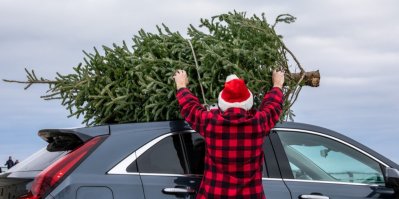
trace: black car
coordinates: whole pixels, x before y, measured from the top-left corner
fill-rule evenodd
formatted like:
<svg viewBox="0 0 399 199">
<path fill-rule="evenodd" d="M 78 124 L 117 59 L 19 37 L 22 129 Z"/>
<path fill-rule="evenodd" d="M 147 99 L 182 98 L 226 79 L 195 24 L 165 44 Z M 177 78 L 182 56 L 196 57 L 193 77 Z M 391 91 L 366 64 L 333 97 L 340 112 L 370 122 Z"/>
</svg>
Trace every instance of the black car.
<svg viewBox="0 0 399 199">
<path fill-rule="evenodd" d="M 0 174 L 0 199 L 18 198 L 23 199 L 37 199 L 41 198 L 52 199 L 123 199 L 127 198 L 148 199 L 171 198 L 194 198 L 202 178 L 205 147 L 204 139 L 183 121 L 122 124 L 73 129 L 43 129 L 37 134 L 48 143 L 47 148 L 40 150 L 5 173 Z M 337 198 L 341 199 L 368 198 L 398 198 L 399 182 L 399 166 L 395 163 L 363 145 L 345 136 L 327 129 L 311 125 L 287 122 L 278 124 L 264 140 L 265 161 L 263 172 L 263 185 L 267 199 L 318 199 Z"/>
</svg>

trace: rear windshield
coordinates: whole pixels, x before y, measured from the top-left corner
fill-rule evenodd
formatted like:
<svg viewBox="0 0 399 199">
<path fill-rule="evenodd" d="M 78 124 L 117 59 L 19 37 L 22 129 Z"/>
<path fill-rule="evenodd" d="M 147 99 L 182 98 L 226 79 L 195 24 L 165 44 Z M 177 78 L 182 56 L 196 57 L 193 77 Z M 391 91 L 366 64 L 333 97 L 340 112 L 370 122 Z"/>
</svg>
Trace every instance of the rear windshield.
<svg viewBox="0 0 399 199">
<path fill-rule="evenodd" d="M 69 151 L 64 151 L 50 152 L 45 149 L 47 148 L 42 148 L 44 149 L 41 149 L 10 169 L 9 172 L 22 171 L 42 171 L 54 162 L 65 155 Z"/>
</svg>

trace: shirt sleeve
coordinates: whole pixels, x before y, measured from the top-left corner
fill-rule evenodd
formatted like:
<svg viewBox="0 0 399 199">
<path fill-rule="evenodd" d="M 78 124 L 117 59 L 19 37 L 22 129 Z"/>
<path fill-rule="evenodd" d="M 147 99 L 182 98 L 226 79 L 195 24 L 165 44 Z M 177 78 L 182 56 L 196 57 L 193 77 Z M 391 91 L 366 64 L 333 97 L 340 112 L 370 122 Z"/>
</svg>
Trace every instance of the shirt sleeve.
<svg viewBox="0 0 399 199">
<path fill-rule="evenodd" d="M 190 92 L 190 90 L 186 88 L 182 88 L 177 91 L 176 96 L 177 99 L 180 106 L 180 112 L 183 118 L 189 123 L 192 128 L 203 136 L 204 136 L 207 121 L 210 114 L 211 113 L 207 111 L 205 107 L 203 107 L 198 98 Z"/>
<path fill-rule="evenodd" d="M 261 115 L 262 121 L 263 124 L 265 129 L 265 132 L 267 135 L 270 131 L 275 125 L 279 119 L 282 112 L 283 98 L 283 93 L 281 89 L 277 87 L 273 87 L 268 93 L 266 93 L 263 99 L 259 110 Z"/>
</svg>

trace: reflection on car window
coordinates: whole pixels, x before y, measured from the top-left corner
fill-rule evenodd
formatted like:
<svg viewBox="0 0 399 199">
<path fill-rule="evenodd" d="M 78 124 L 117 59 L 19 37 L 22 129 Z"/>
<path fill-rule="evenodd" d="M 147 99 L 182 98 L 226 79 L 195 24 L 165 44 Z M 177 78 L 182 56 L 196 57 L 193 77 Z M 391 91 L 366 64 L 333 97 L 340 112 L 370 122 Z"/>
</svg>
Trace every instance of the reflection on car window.
<svg viewBox="0 0 399 199">
<path fill-rule="evenodd" d="M 182 134 L 183 142 L 186 148 L 186 155 L 188 160 L 189 166 L 189 173 L 192 174 L 197 174 L 202 175 L 204 170 L 204 165 L 205 147 L 205 143 L 204 138 L 197 133 L 184 133 L 186 134 Z"/>
<path fill-rule="evenodd" d="M 180 140 L 179 135 L 174 135 L 165 138 L 153 146 L 140 156 L 137 160 L 137 164 L 139 172 L 144 173 L 155 173 L 176 174 L 184 174 L 185 167 L 184 164 L 184 158 Z"/>
<path fill-rule="evenodd" d="M 321 136 L 303 133 L 291 132 L 279 132 L 278 134 L 284 147 L 291 169 L 294 179 L 311 180 L 344 182 L 372 184 L 384 184 L 384 180 L 379 163 L 356 150 L 336 141 Z"/>
</svg>

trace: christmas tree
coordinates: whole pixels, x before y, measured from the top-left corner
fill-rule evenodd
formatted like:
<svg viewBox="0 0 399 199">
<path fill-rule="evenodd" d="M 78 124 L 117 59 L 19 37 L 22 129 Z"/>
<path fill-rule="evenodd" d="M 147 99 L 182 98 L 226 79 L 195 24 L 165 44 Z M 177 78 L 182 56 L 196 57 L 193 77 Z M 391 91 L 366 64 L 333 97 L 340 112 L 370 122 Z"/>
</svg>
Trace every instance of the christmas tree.
<svg viewBox="0 0 399 199">
<path fill-rule="evenodd" d="M 27 76 L 27 81 L 3 80 L 10 82 L 27 83 L 26 89 L 34 84 L 45 83 L 49 85 L 48 94 L 41 97 L 47 100 L 60 99 L 62 104 L 70 112 L 70 116 L 83 116 L 83 123 L 90 125 L 131 122 L 173 120 L 181 118 L 179 114 L 179 109 L 175 96 L 175 89 L 172 77 L 176 69 L 183 69 L 187 71 L 190 80 L 189 89 L 198 96 L 205 106 L 216 103 L 218 95 L 222 88 L 226 77 L 230 74 L 235 74 L 246 81 L 248 86 L 254 95 L 254 107 L 258 106 L 264 94 L 272 87 L 271 76 L 271 71 L 275 69 L 285 70 L 286 74 L 286 84 L 284 88 L 285 99 L 283 118 L 288 118 L 292 116 L 291 106 L 295 103 L 302 86 L 318 86 L 320 77 L 318 71 L 306 72 L 292 52 L 286 46 L 282 40 L 282 36 L 276 33 L 275 26 L 281 22 L 290 23 L 296 21 L 293 16 L 286 14 L 278 16 L 273 25 L 269 24 L 264 15 L 247 17 L 245 13 L 241 13 L 234 11 L 207 19 L 201 19 L 199 28 L 189 25 L 186 38 L 178 32 L 172 31 L 165 25 L 160 26 L 157 33 L 152 33 L 141 30 L 132 39 L 133 45 L 129 47 L 124 41 L 122 45 L 115 44 L 111 47 L 103 46 L 101 52 L 94 48 L 94 52 L 90 53 L 85 52 L 84 61 L 73 68 L 75 72 L 67 75 L 59 74 L 52 80 L 36 76 L 35 72 L 26 70 Z M 290 73 L 296 70 L 300 73 Z"/>
</svg>

